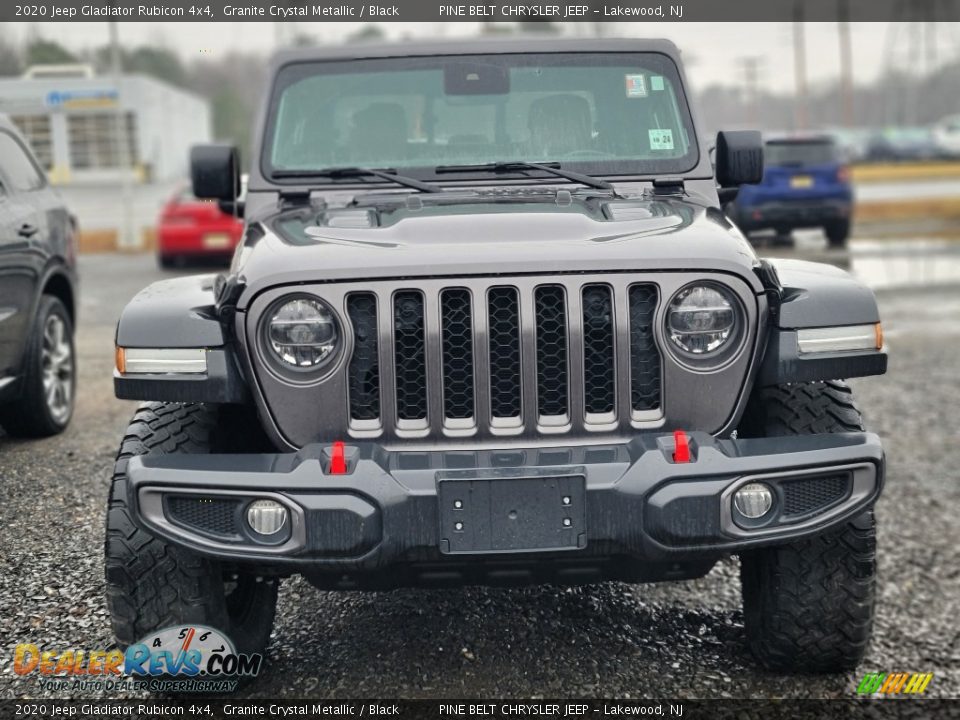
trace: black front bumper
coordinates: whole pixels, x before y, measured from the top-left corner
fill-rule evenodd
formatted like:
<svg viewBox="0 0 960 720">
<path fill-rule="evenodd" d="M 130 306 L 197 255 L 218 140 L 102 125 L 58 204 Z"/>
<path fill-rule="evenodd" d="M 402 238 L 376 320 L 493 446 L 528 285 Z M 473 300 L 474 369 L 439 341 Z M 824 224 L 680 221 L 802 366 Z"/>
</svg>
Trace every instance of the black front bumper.
<svg viewBox="0 0 960 720">
<path fill-rule="evenodd" d="M 691 433 L 691 462 L 675 463 L 673 435 L 643 435 L 624 445 L 470 451 L 392 452 L 370 442 L 346 446 L 346 474 L 330 473 L 331 447 L 310 446 L 294 454 L 230 455 L 153 455 L 130 459 L 128 501 L 138 524 L 147 532 L 201 554 L 259 568 L 260 572 L 302 572 L 321 587 L 389 587 L 401 585 L 524 582 L 587 582 L 605 579 L 636 581 L 699 576 L 724 555 L 822 532 L 870 508 L 882 489 L 884 460 L 878 437 L 867 433 L 729 440 Z M 246 509 L 255 499 L 273 499 L 287 507 L 289 520 L 274 540 L 256 536 L 246 523 Z M 732 495 L 740 486 L 758 480 L 773 489 L 774 507 L 761 522 L 748 522 L 733 510 Z"/>
</svg>

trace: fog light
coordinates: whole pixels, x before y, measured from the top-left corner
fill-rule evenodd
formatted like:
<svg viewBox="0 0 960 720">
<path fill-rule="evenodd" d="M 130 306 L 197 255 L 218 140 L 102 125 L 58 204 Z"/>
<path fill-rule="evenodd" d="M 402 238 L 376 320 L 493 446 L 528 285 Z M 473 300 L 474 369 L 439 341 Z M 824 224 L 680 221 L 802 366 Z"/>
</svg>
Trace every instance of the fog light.
<svg viewBox="0 0 960 720">
<path fill-rule="evenodd" d="M 261 535 L 274 535 L 284 528 L 287 520 L 287 509 L 281 504 L 272 500 L 262 499 L 254 502 L 247 508 L 247 522 L 254 531 Z"/>
<path fill-rule="evenodd" d="M 771 489 L 764 483 L 750 483 L 738 489 L 734 496 L 734 505 L 737 511 L 744 517 L 750 519 L 758 519 L 770 511 L 773 503 L 773 495 Z"/>
</svg>

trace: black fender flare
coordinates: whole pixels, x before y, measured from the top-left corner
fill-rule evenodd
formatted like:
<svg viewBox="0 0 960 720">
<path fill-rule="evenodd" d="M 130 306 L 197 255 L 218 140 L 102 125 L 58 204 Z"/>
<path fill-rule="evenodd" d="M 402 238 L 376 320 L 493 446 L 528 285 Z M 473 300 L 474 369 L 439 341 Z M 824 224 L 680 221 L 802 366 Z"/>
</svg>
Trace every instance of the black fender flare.
<svg viewBox="0 0 960 720">
<path fill-rule="evenodd" d="M 766 386 L 809 381 L 841 379 L 884 374 L 888 365 L 886 349 L 806 354 L 799 353 L 798 329 L 878 324 L 881 320 L 874 292 L 843 270 L 826 264 L 791 259 L 764 260 L 764 271 L 773 296 L 771 326 L 766 350 L 758 378 L 760 384 Z"/>
<path fill-rule="evenodd" d="M 117 347 L 126 348 L 202 348 L 206 350 L 207 373 L 201 374 L 123 374 L 114 369 L 114 384 L 116 397 L 125 399 L 178 402 L 245 403 L 250 401 L 249 389 L 238 362 L 233 339 L 220 319 L 220 309 L 217 304 L 218 276 L 212 274 L 169 279 L 153 283 L 136 295 L 122 311 L 115 334 Z"/>
</svg>

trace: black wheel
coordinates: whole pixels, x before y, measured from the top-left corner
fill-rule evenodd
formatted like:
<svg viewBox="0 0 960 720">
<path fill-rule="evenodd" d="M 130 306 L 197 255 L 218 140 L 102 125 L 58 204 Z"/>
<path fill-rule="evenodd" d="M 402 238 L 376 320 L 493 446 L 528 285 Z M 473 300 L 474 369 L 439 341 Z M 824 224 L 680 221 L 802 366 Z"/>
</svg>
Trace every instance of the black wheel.
<svg viewBox="0 0 960 720">
<path fill-rule="evenodd" d="M 774 247 L 792 247 L 796 244 L 790 228 L 777 228 L 771 240 L 771 245 Z"/>
<path fill-rule="evenodd" d="M 876 552 L 875 523 L 872 510 L 828 532 L 798 542 L 741 553 L 741 577 L 746 635 L 751 651 L 764 666 L 774 671 L 822 673 L 850 671 L 861 662 L 871 636 L 875 605 Z M 834 381 L 797 384 L 764 389 L 754 394 L 738 432 L 740 438 L 859 431 L 863 429 L 862 419 L 847 385 Z"/>
<path fill-rule="evenodd" d="M 167 270 L 174 269 L 179 265 L 177 257 L 172 255 L 160 254 L 157 257 L 159 266 L 163 269 Z"/>
<path fill-rule="evenodd" d="M 824 230 L 828 243 L 829 247 L 840 248 L 845 247 L 850 233 L 850 220 L 841 220 L 829 223 L 825 226 Z"/>
<path fill-rule="evenodd" d="M 224 423 L 216 406 L 193 404 L 152 403 L 141 406 L 132 419 L 117 457 L 110 494 L 106 523 L 105 570 L 107 603 L 117 643 L 124 648 L 152 632 L 183 623 L 205 624 L 226 634 L 241 653 L 261 653 L 267 645 L 274 619 L 279 581 L 238 567 L 229 567 L 164 542 L 136 528 L 127 506 L 127 463 L 132 456 L 147 454 L 234 452 L 263 442 L 259 427 L 246 422 L 250 434 L 237 433 L 236 417 Z"/>
<path fill-rule="evenodd" d="M 76 367 L 72 321 L 63 303 L 57 297 L 42 295 L 30 330 L 24 354 L 21 396 L 12 403 L 0 408 L 0 423 L 10 436 L 29 437 L 44 437 L 62 432 L 68 425 L 74 411 Z"/>
</svg>

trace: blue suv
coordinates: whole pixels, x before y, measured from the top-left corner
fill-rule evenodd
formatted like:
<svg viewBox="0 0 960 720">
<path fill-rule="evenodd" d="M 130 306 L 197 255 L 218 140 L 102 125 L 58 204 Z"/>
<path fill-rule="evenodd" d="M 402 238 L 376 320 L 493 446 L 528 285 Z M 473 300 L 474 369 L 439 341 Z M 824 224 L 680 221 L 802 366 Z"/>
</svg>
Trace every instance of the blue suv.
<svg viewBox="0 0 960 720">
<path fill-rule="evenodd" d="M 742 185 L 735 201 L 727 209 L 728 214 L 744 233 L 768 229 L 776 230 L 778 236 L 788 236 L 793 229 L 822 227 L 831 247 L 843 247 L 846 243 L 850 229 L 853 196 L 849 170 L 842 161 L 841 150 L 832 138 L 825 136 L 768 139 L 765 143 L 763 180 L 758 185 Z"/>
</svg>

